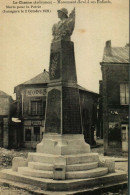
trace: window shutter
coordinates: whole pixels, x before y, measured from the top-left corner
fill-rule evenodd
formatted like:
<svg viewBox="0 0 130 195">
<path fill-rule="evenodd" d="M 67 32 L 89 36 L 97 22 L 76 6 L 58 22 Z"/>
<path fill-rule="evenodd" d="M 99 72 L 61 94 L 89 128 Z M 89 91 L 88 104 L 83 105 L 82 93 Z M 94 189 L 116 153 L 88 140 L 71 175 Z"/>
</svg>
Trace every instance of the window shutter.
<svg viewBox="0 0 130 195">
<path fill-rule="evenodd" d="M 126 104 L 129 104 L 129 86 L 130 85 L 126 84 Z"/>
<path fill-rule="evenodd" d="M 120 84 L 120 103 L 121 105 L 125 104 L 125 84 Z"/>
<path fill-rule="evenodd" d="M 124 83 L 120 84 L 120 104 L 123 105 L 128 105 L 129 103 L 129 84 L 127 83 Z"/>
<path fill-rule="evenodd" d="M 30 116 L 31 112 L 31 100 L 29 103 L 29 113 L 28 113 Z"/>
</svg>

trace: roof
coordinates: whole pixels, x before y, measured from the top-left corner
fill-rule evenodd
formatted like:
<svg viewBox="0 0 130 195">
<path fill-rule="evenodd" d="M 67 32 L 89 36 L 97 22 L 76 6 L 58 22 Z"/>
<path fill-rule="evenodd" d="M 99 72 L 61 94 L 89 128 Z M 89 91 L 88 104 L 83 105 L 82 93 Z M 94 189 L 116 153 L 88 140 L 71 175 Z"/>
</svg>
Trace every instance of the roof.
<svg viewBox="0 0 130 195">
<path fill-rule="evenodd" d="M 103 58 L 102 62 L 111 63 L 129 63 L 129 47 L 128 45 L 124 47 L 110 47 L 112 46 L 108 47 L 105 47 L 104 52 Z"/>
<path fill-rule="evenodd" d="M 22 85 L 35 84 L 42 84 L 50 82 L 49 81 L 49 72 L 47 72 L 44 68 L 44 71 L 33 78 L 23 83 L 22 84 Z"/>
<path fill-rule="evenodd" d="M 49 72 L 44 69 L 44 71 L 33 78 L 15 87 L 16 88 L 19 86 L 36 84 L 45 84 L 46 82 L 46 85 L 49 81 Z M 85 91 L 90 93 L 94 93 L 96 95 L 100 95 L 98 93 L 91 91 L 88 90 L 84 88 L 79 85 L 78 86 L 79 90 Z"/>
<path fill-rule="evenodd" d="M 11 96 L 6 93 L 0 90 L 0 96 L 6 97 L 10 97 Z"/>
<path fill-rule="evenodd" d="M 16 89 L 20 87 L 28 85 L 43 84 L 47 84 L 49 81 L 49 72 L 44 69 L 44 71 L 36 76 L 29 80 L 14 87 L 14 93 L 16 93 Z"/>
<path fill-rule="evenodd" d="M 21 84 L 24 84 L 22 85 L 35 84 L 39 84 L 48 83 L 49 81 L 49 72 L 47 72 L 44 68 L 44 71 L 31 79 Z"/>
<path fill-rule="evenodd" d="M 91 93 L 95 94 L 96 95 L 100 95 L 98 93 L 88 90 L 83 87 L 79 85 L 78 86 L 79 90 L 85 91 Z"/>
</svg>

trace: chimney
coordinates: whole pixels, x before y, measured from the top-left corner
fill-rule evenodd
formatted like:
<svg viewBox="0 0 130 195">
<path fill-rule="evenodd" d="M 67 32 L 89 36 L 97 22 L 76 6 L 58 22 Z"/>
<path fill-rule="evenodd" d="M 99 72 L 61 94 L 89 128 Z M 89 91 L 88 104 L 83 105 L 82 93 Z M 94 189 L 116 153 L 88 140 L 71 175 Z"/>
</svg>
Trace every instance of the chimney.
<svg viewBox="0 0 130 195">
<path fill-rule="evenodd" d="M 107 40 L 109 41 L 106 41 L 106 47 L 105 48 L 106 52 L 106 56 L 111 56 L 112 55 L 111 48 L 111 40 Z"/>
<path fill-rule="evenodd" d="M 128 42 L 125 46 L 125 47 L 129 47 L 129 43 Z"/>
</svg>

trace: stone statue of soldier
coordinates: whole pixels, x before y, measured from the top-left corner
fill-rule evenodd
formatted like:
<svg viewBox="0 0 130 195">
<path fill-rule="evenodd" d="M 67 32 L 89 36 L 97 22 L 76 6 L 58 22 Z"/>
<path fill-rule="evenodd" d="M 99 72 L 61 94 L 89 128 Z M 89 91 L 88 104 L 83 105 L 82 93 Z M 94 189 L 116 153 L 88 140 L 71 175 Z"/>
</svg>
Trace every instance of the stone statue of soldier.
<svg viewBox="0 0 130 195">
<path fill-rule="evenodd" d="M 56 24 L 53 25 L 52 32 L 53 37 L 54 37 L 52 42 L 63 40 L 66 41 L 70 41 L 70 37 L 72 34 L 74 29 L 75 23 L 75 7 L 69 15 L 69 18 L 68 15 L 68 10 L 65 8 L 63 8 L 57 11 L 58 12 L 58 16 L 60 19 L 60 21 Z"/>
</svg>

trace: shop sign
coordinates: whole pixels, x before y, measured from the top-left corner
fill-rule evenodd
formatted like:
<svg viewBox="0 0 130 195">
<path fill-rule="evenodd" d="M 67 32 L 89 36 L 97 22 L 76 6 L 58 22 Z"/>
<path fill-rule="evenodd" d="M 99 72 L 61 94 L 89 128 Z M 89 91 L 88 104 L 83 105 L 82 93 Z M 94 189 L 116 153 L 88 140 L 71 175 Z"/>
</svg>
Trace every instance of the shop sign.
<svg viewBox="0 0 130 195">
<path fill-rule="evenodd" d="M 32 121 L 32 125 L 35 126 L 41 126 L 42 124 L 42 122 L 38 120 L 34 121 Z"/>
<path fill-rule="evenodd" d="M 25 126 L 31 126 L 31 120 L 25 120 L 24 123 Z"/>
<path fill-rule="evenodd" d="M 35 96 L 45 96 L 46 94 L 46 89 L 44 88 L 38 88 L 34 89 L 26 89 L 26 96 L 32 96 L 30 97 Z"/>
</svg>

